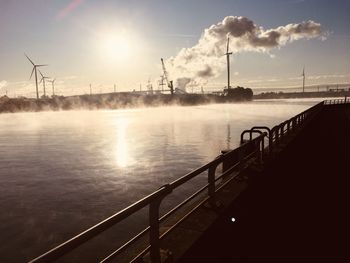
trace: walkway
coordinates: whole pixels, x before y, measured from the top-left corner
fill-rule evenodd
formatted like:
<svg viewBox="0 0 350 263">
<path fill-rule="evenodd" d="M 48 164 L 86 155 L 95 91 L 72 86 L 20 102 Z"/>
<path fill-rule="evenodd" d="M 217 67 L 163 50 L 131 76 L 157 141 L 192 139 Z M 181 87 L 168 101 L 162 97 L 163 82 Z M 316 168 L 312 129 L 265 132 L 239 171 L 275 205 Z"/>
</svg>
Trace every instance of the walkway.
<svg viewBox="0 0 350 263">
<path fill-rule="evenodd" d="M 335 262 L 350 262 L 350 121 L 350 104 L 345 105 L 331 105 L 324 108 L 293 141 L 282 152 L 275 161 L 260 174 L 256 175 L 251 181 L 248 188 L 229 209 L 185 255 L 180 262 Z M 233 216 L 235 222 L 230 221 Z"/>
</svg>

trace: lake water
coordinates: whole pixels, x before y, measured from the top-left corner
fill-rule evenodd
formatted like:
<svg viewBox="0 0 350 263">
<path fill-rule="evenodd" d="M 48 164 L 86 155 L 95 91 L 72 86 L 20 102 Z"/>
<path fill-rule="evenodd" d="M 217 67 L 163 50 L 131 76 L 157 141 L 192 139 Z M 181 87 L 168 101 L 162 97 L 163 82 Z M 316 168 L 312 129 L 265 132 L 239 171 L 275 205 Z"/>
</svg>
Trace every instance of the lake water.
<svg viewBox="0 0 350 263">
<path fill-rule="evenodd" d="M 317 103 L 321 100 L 299 99 L 297 100 L 277 100 L 232 104 L 217 104 L 200 106 L 145 108 L 125 110 L 48 112 L 5 114 L 0 114 L 0 262 L 22 262 L 35 257 L 63 241 L 116 212 L 167 183 L 202 165 L 216 157 L 222 149 L 238 147 L 240 134 L 243 130 L 256 125 L 273 126 Z"/>
</svg>

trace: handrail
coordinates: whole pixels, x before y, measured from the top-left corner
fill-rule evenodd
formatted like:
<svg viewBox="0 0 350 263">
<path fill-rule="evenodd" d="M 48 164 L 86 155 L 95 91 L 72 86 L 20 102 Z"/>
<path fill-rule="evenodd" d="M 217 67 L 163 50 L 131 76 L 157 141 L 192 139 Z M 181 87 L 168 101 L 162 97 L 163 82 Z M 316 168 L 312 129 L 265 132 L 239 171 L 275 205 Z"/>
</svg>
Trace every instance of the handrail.
<svg viewBox="0 0 350 263">
<path fill-rule="evenodd" d="M 218 190 L 215 183 L 220 179 L 232 173 L 235 169 L 239 169 L 242 164 L 253 158 L 257 158 L 259 162 L 263 162 L 265 149 L 264 142 L 265 138 L 268 138 L 269 144 L 268 156 L 273 157 L 273 148 L 281 143 L 291 132 L 295 132 L 320 111 L 324 106 L 350 103 L 345 96 L 345 100 L 328 100 L 321 102 L 286 121 L 279 124 L 270 129 L 264 126 L 255 126 L 248 130 L 243 131 L 241 135 L 241 145 L 237 148 L 220 155 L 215 159 L 191 172 L 168 184 L 163 186 L 154 192 L 88 229 L 38 257 L 30 261 L 30 263 L 46 262 L 50 262 L 54 261 L 113 226 L 117 224 L 131 215 L 143 208 L 149 205 L 149 226 L 103 260 L 104 263 L 111 259 L 149 230 L 150 239 L 149 245 L 142 253 L 150 252 L 151 262 L 160 263 L 160 239 L 169 233 L 174 226 L 160 236 L 159 229 L 159 223 L 163 221 L 172 214 L 207 189 L 208 193 L 207 197 L 197 206 L 208 200 L 210 205 L 215 207 L 215 197 Z M 162 201 L 166 196 L 170 194 L 173 190 L 206 171 L 207 171 L 208 183 L 189 197 L 161 217 L 159 217 L 159 208 Z M 219 177 L 215 177 L 217 166 L 222 163 L 223 165 L 229 164 Z M 249 132 L 249 140 L 245 141 L 243 136 Z M 252 137 L 253 132 L 259 134 L 256 138 Z M 183 217 L 188 217 L 189 213 Z"/>
<path fill-rule="evenodd" d="M 159 227 L 159 223 L 178 209 L 173 209 L 163 217 L 159 218 L 159 208 L 162 200 L 175 189 L 193 178 L 206 171 L 208 174 L 208 184 L 190 197 L 191 200 L 200 194 L 203 190 L 208 189 L 208 200 L 211 205 L 215 207 L 215 198 L 216 188 L 215 184 L 216 180 L 215 175 L 216 170 L 219 164 L 233 158 L 237 152 L 244 155 L 248 155 L 250 152 L 246 152 L 247 144 L 221 155 L 215 159 L 191 172 L 164 186 L 149 195 L 92 227 L 52 249 L 40 256 L 30 261 L 30 263 L 47 262 L 51 262 L 56 260 L 68 253 L 77 247 L 90 240 L 104 231 L 125 219 L 129 216 L 143 208 L 149 205 L 149 227 L 148 227 L 136 236 L 140 236 L 143 234 L 149 229 L 150 239 L 150 244 L 149 249 L 152 262 L 160 262 L 160 250 Z M 254 149 L 258 145 L 262 144 L 262 147 L 259 147 L 259 152 L 263 147 L 263 143 L 266 133 L 264 133 L 249 142 L 247 146 L 251 145 Z M 106 258 L 107 260 L 120 252 L 119 248 Z M 132 238 L 132 239 L 121 247 L 124 247 L 128 246 L 137 239 Z M 184 204 L 189 202 L 189 198 L 182 203 L 176 208 L 181 208 Z M 242 158 L 235 163 L 245 161 L 242 155 Z"/>
<path fill-rule="evenodd" d="M 73 249 L 91 239 L 109 228 L 119 222 L 156 200 L 165 192 L 169 192 L 166 186 L 164 186 L 159 189 L 151 194 L 136 202 L 117 213 L 79 234 L 56 247 L 52 249 L 40 256 L 30 261 L 30 262 L 49 262 L 57 259 Z"/>
</svg>

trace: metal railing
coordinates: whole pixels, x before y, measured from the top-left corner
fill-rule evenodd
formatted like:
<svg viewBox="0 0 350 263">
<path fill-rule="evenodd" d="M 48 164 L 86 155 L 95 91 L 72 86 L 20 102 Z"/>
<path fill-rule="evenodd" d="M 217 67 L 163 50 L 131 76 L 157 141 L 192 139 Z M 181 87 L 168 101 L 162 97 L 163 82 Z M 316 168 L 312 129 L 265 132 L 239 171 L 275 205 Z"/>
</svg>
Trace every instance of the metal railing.
<svg viewBox="0 0 350 263">
<path fill-rule="evenodd" d="M 282 142 L 286 141 L 286 138 L 290 138 L 290 134 L 294 133 L 298 130 L 322 109 L 324 105 L 324 102 L 320 102 L 314 106 L 281 123 L 275 126 L 271 129 L 267 127 L 263 126 L 255 126 L 248 130 L 243 131 L 241 135 L 241 143 L 245 143 L 244 135 L 249 134 L 249 139 L 251 139 L 253 134 L 264 131 L 267 133 L 267 137 L 268 145 L 266 151 L 269 157 L 272 157 L 275 149 L 276 148 L 281 145 Z"/>
<path fill-rule="evenodd" d="M 156 191 L 110 217 L 72 238 L 29 262 L 52 262 L 67 254 L 79 246 L 83 244 L 145 207 L 148 206 L 149 212 L 149 226 L 133 238 L 105 258 L 102 262 L 109 261 L 119 254 L 122 250 L 134 243 L 140 236 L 149 231 L 149 246 L 138 255 L 137 259 L 150 251 L 150 257 L 152 262 L 160 262 L 160 240 L 172 231 L 175 226 L 170 228 L 160 236 L 159 224 L 180 208 L 196 197 L 207 189 L 207 196 L 200 204 L 207 202 L 214 207 L 216 206 L 215 197 L 216 192 L 223 186 L 218 187 L 217 182 L 224 177 L 236 170 L 241 169 L 245 162 L 253 158 L 262 159 L 264 138 L 267 134 L 262 132 L 259 136 L 238 148 L 221 155 L 212 161 L 174 181 L 173 182 L 163 186 Z M 159 214 L 159 210 L 162 200 L 175 189 L 197 176 L 207 171 L 207 179 L 208 183 L 191 196 L 160 218 Z M 231 162 L 230 169 L 224 170 L 220 176 L 216 177 L 216 171 L 218 166 L 225 162 Z M 174 225 L 176 225 L 185 219 L 190 214 L 187 214 Z M 225 185 L 231 180 L 227 180 L 223 185 Z"/>
<path fill-rule="evenodd" d="M 241 171 L 246 164 L 250 161 L 255 160 L 259 163 L 263 163 L 266 158 L 273 156 L 273 150 L 290 134 L 298 130 L 322 109 L 324 105 L 342 104 L 350 102 L 346 100 L 342 100 L 324 101 L 281 123 L 271 129 L 264 126 L 256 126 L 242 132 L 241 137 L 241 146 L 235 149 L 218 156 L 217 158 L 193 171 L 170 183 L 163 186 L 156 191 L 90 228 L 38 257 L 30 261 L 31 263 L 48 262 L 55 261 L 113 226 L 119 223 L 133 214 L 148 206 L 149 212 L 148 214 L 149 226 L 120 247 L 104 258 L 101 262 L 109 262 L 123 251 L 134 243 L 143 235 L 149 232 L 149 245 L 135 257 L 133 261 L 135 261 L 149 252 L 152 263 L 160 263 L 160 241 L 171 232 L 174 228 L 191 214 L 197 208 L 206 202 L 212 207 L 216 206 L 215 197 L 217 192 L 231 181 L 236 176 L 227 177 L 235 171 Z M 171 193 L 175 189 L 201 174 L 207 171 L 207 184 L 172 209 L 161 217 L 159 210 L 163 199 Z M 207 191 L 206 197 L 197 204 L 195 208 L 181 218 L 166 231 L 160 235 L 160 223 L 205 191 Z M 216 177 L 216 173 L 217 167 L 221 164 L 225 167 L 220 175 Z M 249 133 L 249 139 L 245 141 L 244 136 Z M 268 145 L 265 149 L 265 139 L 267 139 Z M 219 185 L 218 181 L 225 178 Z M 255 138 L 252 137 L 256 134 Z"/>
<path fill-rule="evenodd" d="M 341 104 L 345 104 L 350 103 L 350 99 L 345 96 L 345 98 L 344 99 L 340 99 L 326 100 L 324 101 L 324 105 L 330 105 Z"/>
</svg>

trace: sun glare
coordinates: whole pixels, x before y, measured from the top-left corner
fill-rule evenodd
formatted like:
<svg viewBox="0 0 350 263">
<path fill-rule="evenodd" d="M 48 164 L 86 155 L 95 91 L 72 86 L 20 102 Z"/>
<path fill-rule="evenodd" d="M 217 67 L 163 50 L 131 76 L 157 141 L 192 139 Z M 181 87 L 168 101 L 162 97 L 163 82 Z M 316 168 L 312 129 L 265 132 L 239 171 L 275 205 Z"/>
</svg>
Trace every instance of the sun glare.
<svg viewBox="0 0 350 263">
<path fill-rule="evenodd" d="M 120 61 L 124 60 L 129 57 L 130 53 L 130 43 L 126 35 L 122 34 L 108 34 L 104 36 L 103 36 L 101 40 L 101 52 L 104 58 L 111 59 L 115 61 Z"/>
<path fill-rule="evenodd" d="M 115 121 L 116 131 L 116 139 L 117 139 L 115 147 L 115 154 L 116 162 L 119 167 L 125 167 L 132 164 L 133 160 L 129 152 L 129 145 L 126 138 L 127 137 L 128 121 L 127 119 L 123 118 L 119 118 Z"/>
</svg>

